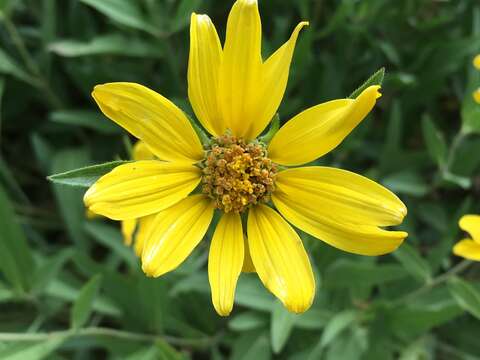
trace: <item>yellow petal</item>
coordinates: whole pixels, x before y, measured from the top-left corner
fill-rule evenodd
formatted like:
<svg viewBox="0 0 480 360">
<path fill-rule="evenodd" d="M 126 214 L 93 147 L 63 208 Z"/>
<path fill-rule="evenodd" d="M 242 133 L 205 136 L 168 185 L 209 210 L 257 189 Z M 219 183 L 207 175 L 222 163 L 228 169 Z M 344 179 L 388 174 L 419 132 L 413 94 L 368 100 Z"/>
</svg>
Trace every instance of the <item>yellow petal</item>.
<svg viewBox="0 0 480 360">
<path fill-rule="evenodd" d="M 290 120 L 276 133 L 269 145 L 268 149 L 269 157 L 278 164 L 290 166 L 303 164 L 314 160 L 329 152 L 339 145 L 343 140 L 368 114 L 376 103 L 376 99 L 380 96 L 379 86 L 371 86 L 366 89 L 355 99 L 342 99 L 330 101 L 307 109 Z"/>
<path fill-rule="evenodd" d="M 193 13 L 191 17 L 190 32 L 190 47 L 188 71 L 188 93 L 191 105 L 197 117 L 204 127 L 213 135 L 218 136 L 223 134 L 225 127 L 222 123 L 222 119 L 218 102 L 218 91 L 220 66 L 222 59 L 222 50 L 218 35 L 212 22 L 207 15 L 198 15 Z"/>
<path fill-rule="evenodd" d="M 150 276 L 157 277 L 177 268 L 186 258 L 203 238 L 213 217 L 214 208 L 212 203 L 205 195 L 193 195 L 183 200 L 177 204 L 157 214 L 149 228 L 142 254 L 142 268 L 145 273 Z"/>
<path fill-rule="evenodd" d="M 474 241 L 470 239 L 464 239 L 455 244 L 453 248 L 453 253 L 458 256 L 471 260 L 480 261 L 480 243 Z"/>
<path fill-rule="evenodd" d="M 262 67 L 263 73 L 262 95 L 257 99 L 262 102 L 257 108 L 261 110 L 255 117 L 255 121 L 251 122 L 251 127 L 245 137 L 251 139 L 256 137 L 263 131 L 277 111 L 283 97 L 287 84 L 290 66 L 296 42 L 300 31 L 304 26 L 308 26 L 308 22 L 302 22 L 297 25 L 288 41 L 284 43 L 281 47 L 266 60 Z"/>
<path fill-rule="evenodd" d="M 473 239 L 475 241 L 479 243 L 480 243 L 480 215 L 464 215 L 459 221 L 459 225 L 461 229 L 469 233 Z"/>
<path fill-rule="evenodd" d="M 248 244 L 248 241 L 246 237 L 244 237 L 244 260 L 242 270 L 242 272 L 249 273 L 251 273 L 256 272 L 251 257 Z"/>
<path fill-rule="evenodd" d="M 237 0 L 233 6 L 227 21 L 226 39 L 223 51 L 223 58 L 220 71 L 219 90 L 219 100 L 224 126 L 232 131 L 233 135 L 244 137 L 253 122 L 258 120 L 254 117 L 258 114 L 259 98 L 261 94 L 261 73 L 262 69 L 261 48 L 261 23 L 256 0 Z"/>
<path fill-rule="evenodd" d="M 91 211 L 115 220 L 125 220 L 137 218 L 152 214 L 168 207 L 187 197 L 190 192 L 194 190 L 201 180 L 201 170 L 192 165 L 169 163 L 153 160 L 145 160 L 120 165 L 107 174 L 103 176 L 93 185 L 89 188 L 84 197 L 84 203 Z"/>
<path fill-rule="evenodd" d="M 133 239 L 133 235 L 135 231 L 137 223 L 137 219 L 130 219 L 121 222 L 121 230 L 124 240 L 124 244 L 128 246 L 131 246 Z"/>
<path fill-rule="evenodd" d="M 474 67 L 479 70 L 480 70 L 480 54 L 476 56 L 475 55 L 473 62 Z"/>
<path fill-rule="evenodd" d="M 233 307 L 236 284 L 241 271 L 244 260 L 244 243 L 241 219 L 239 214 L 229 213 L 222 216 L 215 230 L 210 247 L 208 265 L 208 273 L 212 296 L 212 302 L 218 314 L 222 316 L 229 315 Z"/>
<path fill-rule="evenodd" d="M 139 258 L 142 254 L 143 250 L 147 234 L 148 234 L 149 228 L 153 222 L 156 216 L 156 214 L 152 214 L 154 215 L 149 215 L 138 219 L 138 225 L 137 232 L 135 238 L 135 243 L 134 247 L 135 253 Z"/>
<path fill-rule="evenodd" d="M 155 155 L 153 153 L 143 141 L 137 141 L 133 148 L 133 160 L 151 160 L 155 159 Z"/>
<path fill-rule="evenodd" d="M 304 312 L 311 306 L 315 292 L 315 284 L 313 274 L 309 260 L 298 234 L 294 230 L 279 214 L 272 209 L 264 205 L 257 205 L 249 211 L 247 227 L 249 249 L 256 270 L 262 282 L 275 296 L 279 298 L 288 310 L 297 313 Z"/>
<path fill-rule="evenodd" d="M 340 222 L 354 223 L 362 225 L 387 226 L 400 224 L 407 213 L 407 208 L 398 197 L 386 188 L 367 178 L 349 171 L 328 167 L 313 166 L 289 169 L 278 173 L 276 180 L 276 194 L 282 193 L 288 201 L 293 201 L 310 212 L 316 212 L 322 216 L 331 217 Z"/>
<path fill-rule="evenodd" d="M 312 211 L 301 204 L 300 205 L 280 192 L 275 192 L 272 197 L 273 203 L 281 214 L 293 225 L 315 237 L 339 249 L 356 254 L 367 255 L 381 255 L 394 251 L 403 241 L 408 234 L 400 231 L 387 231 L 371 225 L 363 225 L 341 222 Z"/>
<path fill-rule="evenodd" d="M 86 209 L 85 214 L 86 218 L 91 220 L 96 218 L 100 216 L 98 215 L 97 214 L 93 212 L 88 209 Z"/>
<path fill-rule="evenodd" d="M 473 98 L 476 103 L 480 104 L 480 88 L 479 88 L 475 90 L 472 95 Z"/>
<path fill-rule="evenodd" d="M 118 82 L 95 86 L 92 95 L 104 114 L 139 139 L 145 142 L 158 158 L 164 160 L 173 160 L 195 162 L 203 159 L 203 152 L 201 143 L 192 126 L 183 112 L 170 101 L 154 91 L 135 83 Z"/>
</svg>

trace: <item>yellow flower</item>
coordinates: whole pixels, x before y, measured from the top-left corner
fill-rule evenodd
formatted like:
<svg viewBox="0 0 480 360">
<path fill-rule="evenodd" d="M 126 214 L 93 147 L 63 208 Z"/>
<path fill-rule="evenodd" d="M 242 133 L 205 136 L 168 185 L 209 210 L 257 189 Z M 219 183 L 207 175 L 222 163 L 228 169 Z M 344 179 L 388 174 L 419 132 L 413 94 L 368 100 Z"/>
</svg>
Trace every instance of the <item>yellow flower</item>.
<svg viewBox="0 0 480 360">
<path fill-rule="evenodd" d="M 315 292 L 315 282 L 309 259 L 299 236 L 290 224 L 342 250 L 362 255 L 379 255 L 394 251 L 408 235 L 404 232 L 387 230 L 382 227 L 400 224 L 407 212 L 405 205 L 391 192 L 373 181 L 345 170 L 316 166 L 286 168 L 311 162 L 335 148 L 371 110 L 379 96 L 379 86 L 370 86 L 355 99 L 339 99 L 315 106 L 294 117 L 276 133 L 268 146 L 255 139 L 263 132 L 277 111 L 286 87 L 292 55 L 299 31 L 309 23 L 302 22 L 295 28 L 289 40 L 263 62 L 261 55 L 261 24 L 256 0 L 237 0 L 228 17 L 225 45 L 222 49 L 216 30 L 208 16 L 193 14 L 191 18 L 188 81 L 189 98 L 197 118 L 212 137 L 209 143 L 203 145 L 185 114 L 171 102 L 156 92 L 135 83 L 113 83 L 96 86 L 92 94 L 105 115 L 147 144 L 159 160 L 138 161 L 120 166 L 101 178 L 85 194 L 84 203 L 93 211 L 117 220 L 126 220 L 147 216 L 154 217 L 148 227 L 142 254 L 142 268 L 147 275 L 157 277 L 178 267 L 201 241 L 210 225 L 216 210 L 221 214 L 210 245 L 208 271 L 214 307 L 221 316 L 231 313 L 237 280 L 242 271 L 255 271 L 263 283 L 290 311 L 301 313 L 311 306 Z"/>
<path fill-rule="evenodd" d="M 476 103 L 480 104 L 480 88 L 479 88 L 475 90 L 472 95 L 474 100 L 475 100 Z"/>
<path fill-rule="evenodd" d="M 125 245 L 130 246 L 133 244 L 133 240 L 135 239 L 134 249 L 137 256 L 141 256 L 143 248 L 146 233 L 145 231 L 148 224 L 153 217 L 154 216 L 147 216 L 136 219 L 129 219 L 121 221 L 121 229 Z M 144 142 L 138 141 L 133 148 L 132 158 L 137 161 L 144 160 L 151 160 L 155 159 L 155 156 Z"/>
<path fill-rule="evenodd" d="M 460 228 L 465 231 L 469 233 L 472 239 L 464 239 L 460 241 L 454 246 L 453 251 L 455 255 L 463 257 L 467 259 L 473 260 L 480 261 L 480 215 L 465 215 L 460 219 L 459 224 Z"/>
<path fill-rule="evenodd" d="M 480 54 L 478 54 L 478 56 L 477 54 L 473 60 L 473 64 L 476 69 L 480 70 Z"/>
</svg>

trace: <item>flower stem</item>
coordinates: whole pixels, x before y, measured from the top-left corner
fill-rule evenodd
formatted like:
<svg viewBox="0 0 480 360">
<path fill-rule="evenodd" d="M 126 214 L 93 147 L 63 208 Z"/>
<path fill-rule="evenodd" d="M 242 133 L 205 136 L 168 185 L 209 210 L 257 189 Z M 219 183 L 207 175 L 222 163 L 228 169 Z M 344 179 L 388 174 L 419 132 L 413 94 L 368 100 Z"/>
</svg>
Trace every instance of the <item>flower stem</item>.
<svg viewBox="0 0 480 360">
<path fill-rule="evenodd" d="M 173 345 L 200 348 L 204 348 L 209 346 L 217 340 L 216 337 L 209 337 L 194 339 L 185 339 L 171 336 L 137 333 L 101 327 L 88 327 L 77 330 L 67 330 L 50 332 L 36 333 L 0 333 L 0 342 L 19 342 L 42 341 L 49 340 L 54 338 L 69 337 L 74 337 L 103 336 L 120 339 L 128 341 L 141 342 L 153 342 L 161 340 Z"/>
<path fill-rule="evenodd" d="M 473 263 L 469 260 L 463 260 L 455 266 L 450 269 L 444 273 L 433 279 L 425 285 L 401 298 L 396 301 L 395 304 L 398 305 L 408 302 L 414 299 L 428 291 L 433 288 L 445 282 L 453 276 L 458 274 L 465 270 L 469 266 Z"/>
</svg>

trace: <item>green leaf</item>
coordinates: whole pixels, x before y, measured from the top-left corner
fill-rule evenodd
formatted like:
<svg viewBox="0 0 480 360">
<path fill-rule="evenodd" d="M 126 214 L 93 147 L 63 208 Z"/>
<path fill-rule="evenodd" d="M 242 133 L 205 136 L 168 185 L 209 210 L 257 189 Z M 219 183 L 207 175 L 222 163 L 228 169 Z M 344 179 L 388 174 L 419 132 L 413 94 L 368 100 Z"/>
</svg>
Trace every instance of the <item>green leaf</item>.
<svg viewBox="0 0 480 360">
<path fill-rule="evenodd" d="M 157 350 L 157 357 L 154 359 L 163 360 L 186 360 L 184 356 L 174 348 L 166 342 L 163 340 L 158 340 L 155 345 Z"/>
<path fill-rule="evenodd" d="M 251 311 L 247 311 L 233 317 L 228 323 L 229 328 L 234 331 L 246 331 L 256 329 L 264 326 L 269 322 L 267 318 L 262 314 L 257 312 Z"/>
<path fill-rule="evenodd" d="M 39 360 L 44 359 L 62 345 L 68 337 L 64 335 L 62 336 L 56 336 L 52 338 L 42 342 L 36 343 L 26 343 L 22 342 L 16 343 L 5 348 L 0 350 L 0 358 L 3 360 Z"/>
<path fill-rule="evenodd" d="M 100 1 L 94 0 L 79 0 L 83 3 L 92 7 L 112 20 L 122 25 L 132 28 L 145 31 L 153 35 L 158 36 L 159 34 L 156 28 L 147 21 L 140 7 L 140 3 L 128 0 L 104 0 Z"/>
<path fill-rule="evenodd" d="M 55 279 L 48 284 L 45 294 L 50 297 L 65 302 L 73 302 L 77 300 L 79 296 L 80 291 L 76 285 L 75 286 L 67 283 L 59 279 Z M 121 311 L 119 307 L 109 299 L 101 296 L 97 296 L 93 303 L 92 307 L 96 312 L 113 317 L 120 317 Z"/>
<path fill-rule="evenodd" d="M 75 329 L 81 328 L 87 321 L 90 316 L 92 309 L 93 302 L 99 290 L 101 284 L 102 278 L 100 274 L 97 274 L 88 281 L 83 287 L 80 291 L 78 297 L 73 306 L 71 314 L 71 327 Z"/>
<path fill-rule="evenodd" d="M 355 321 L 357 320 L 358 316 L 357 312 L 353 310 L 345 310 L 340 312 L 333 316 L 326 326 L 319 341 L 309 354 L 307 360 L 313 360 L 320 359 L 324 349 L 333 341 L 346 329 L 352 326 Z"/>
<path fill-rule="evenodd" d="M 480 320 L 480 292 L 473 286 L 467 282 L 457 277 L 453 277 L 448 282 L 448 288 L 451 294 L 456 301 L 463 309 L 467 311 L 475 317 Z"/>
<path fill-rule="evenodd" d="M 171 32 L 176 32 L 182 29 L 188 25 L 190 20 L 190 16 L 195 10 L 201 2 L 200 0 L 181 0 L 177 8 L 175 15 L 172 20 L 170 28 Z"/>
<path fill-rule="evenodd" d="M 121 129 L 112 122 L 107 119 L 100 113 L 96 111 L 82 110 L 62 110 L 50 113 L 49 120 L 58 123 L 89 128 L 105 134 L 117 134 L 121 132 Z"/>
<path fill-rule="evenodd" d="M 271 333 L 271 341 L 273 352 L 276 354 L 280 353 L 285 345 L 289 337 L 296 319 L 296 315 L 286 310 L 284 306 L 278 301 L 276 301 L 272 309 L 271 328 L 270 335 Z"/>
<path fill-rule="evenodd" d="M 470 178 L 454 174 L 448 171 L 445 171 L 441 173 L 444 180 L 452 183 L 464 189 L 468 189 L 472 186 L 472 182 Z"/>
<path fill-rule="evenodd" d="M 311 308 L 307 312 L 297 315 L 295 319 L 295 327 L 305 329 L 316 330 L 324 328 L 325 326 L 332 317 L 332 313 L 328 310 Z"/>
<path fill-rule="evenodd" d="M 378 70 L 372 75 L 358 88 L 349 96 L 350 99 L 354 99 L 356 98 L 367 88 L 374 85 L 382 85 L 385 74 L 385 69 L 383 66 L 382 68 Z"/>
<path fill-rule="evenodd" d="M 160 47 L 155 47 L 139 39 L 133 38 L 127 38 L 119 34 L 109 34 L 107 35 L 97 36 L 86 42 L 75 40 L 63 40 L 55 42 L 49 45 L 48 49 L 55 54 L 66 57 L 80 57 L 100 55 L 112 55 L 127 56 L 145 58 L 159 58 L 163 56 L 163 52 Z"/>
<path fill-rule="evenodd" d="M 235 302 L 240 305 L 245 306 L 252 309 L 269 312 L 270 314 L 273 304 L 274 300 L 270 295 L 264 288 L 258 279 L 249 274 L 245 274 L 239 279 L 236 291 Z"/>
<path fill-rule="evenodd" d="M 70 237 L 80 247 L 85 248 L 88 240 L 85 235 L 83 225 L 85 221 L 85 210 L 82 199 L 84 193 L 83 189 L 71 187 L 62 186 L 58 184 L 52 184 L 55 195 L 59 208 L 60 215 L 62 216 Z M 68 149 L 57 152 L 51 161 L 51 171 L 55 173 L 59 173 L 72 168 L 77 168 L 85 165 L 89 162 L 87 152 L 83 149 Z"/>
<path fill-rule="evenodd" d="M 401 265 L 389 264 L 361 263 L 357 261 L 343 260 L 339 260 L 327 269 L 325 276 L 325 286 L 331 288 L 340 288 L 344 287 L 348 288 L 352 286 L 363 287 L 368 287 L 383 284 L 403 278 L 407 276 L 407 273 Z"/>
<path fill-rule="evenodd" d="M 331 343 L 342 331 L 353 324 L 356 320 L 358 316 L 357 312 L 353 310 L 345 310 L 333 316 L 326 326 L 322 334 L 320 342 L 321 346 L 324 347 Z"/>
<path fill-rule="evenodd" d="M 436 127 L 433 121 L 428 115 L 424 115 L 422 119 L 422 130 L 425 143 L 429 154 L 432 159 L 437 163 L 439 167 L 443 167 L 446 162 L 447 150 L 447 146 L 443 135 Z"/>
<path fill-rule="evenodd" d="M 16 63 L 5 51 L 0 48 L 0 74 L 10 75 L 18 79 L 26 82 L 33 85 L 37 85 L 37 81 L 21 68 L 21 66 Z"/>
<path fill-rule="evenodd" d="M 73 256 L 74 250 L 71 248 L 64 248 L 57 254 L 56 254 L 42 264 L 35 273 L 33 284 L 32 291 L 41 293 L 48 285 L 58 274 L 67 261 Z"/>
<path fill-rule="evenodd" d="M 22 229 L 19 224 L 18 219 L 14 211 L 9 199 L 2 186 L 0 184 L 0 270 L 3 274 L 8 282 L 18 291 L 26 291 L 30 288 L 35 268 L 35 264 L 32 257 L 26 238 Z"/>
<path fill-rule="evenodd" d="M 85 167 L 56 174 L 48 176 L 48 180 L 58 184 L 67 185 L 75 187 L 82 187 L 87 188 L 91 186 L 102 176 L 106 174 L 112 170 L 116 167 L 131 161 L 127 161 L 119 160 Z"/>
<path fill-rule="evenodd" d="M 415 277 L 421 281 L 425 282 L 429 282 L 431 279 L 431 270 L 428 263 L 421 257 L 415 248 L 408 244 L 404 243 L 392 254 L 403 266 L 405 270 Z"/>
<path fill-rule="evenodd" d="M 413 196 L 418 197 L 422 197 L 426 195 L 429 191 L 429 187 L 426 183 L 424 179 L 418 174 L 414 172 L 406 171 L 395 173 L 388 176 L 382 180 L 382 184 L 395 193 L 399 193 Z"/>
<path fill-rule="evenodd" d="M 267 360 L 271 359 L 271 356 L 269 342 L 266 334 L 256 331 L 252 332 L 246 333 L 236 339 L 235 343 L 233 345 L 233 349 L 232 354 L 229 360 Z"/>
<path fill-rule="evenodd" d="M 473 92 L 480 87 L 480 72 L 473 66 L 469 63 L 467 83 L 467 86 L 461 109 L 462 127 L 461 131 L 466 134 L 471 133 L 480 133 L 480 107 L 473 98 Z M 473 17 L 472 36 L 476 37 L 477 40 L 471 43 L 475 46 L 475 53 L 479 54 L 480 50 L 478 39 L 480 36 L 480 8 L 475 7 L 472 13 Z"/>
<path fill-rule="evenodd" d="M 268 132 L 264 135 L 259 138 L 259 141 L 263 143 L 268 144 L 279 129 L 280 127 L 280 118 L 278 112 L 273 118 L 270 125 Z"/>
</svg>

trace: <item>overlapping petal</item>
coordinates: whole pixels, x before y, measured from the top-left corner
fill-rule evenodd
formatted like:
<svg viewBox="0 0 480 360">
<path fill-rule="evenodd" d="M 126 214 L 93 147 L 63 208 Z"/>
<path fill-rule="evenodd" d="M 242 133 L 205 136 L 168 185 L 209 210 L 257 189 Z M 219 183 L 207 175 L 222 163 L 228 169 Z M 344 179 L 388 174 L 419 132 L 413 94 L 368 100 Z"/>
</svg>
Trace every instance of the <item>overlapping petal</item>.
<svg viewBox="0 0 480 360">
<path fill-rule="evenodd" d="M 152 214 L 138 219 L 138 223 L 137 230 L 135 238 L 135 243 L 134 248 L 136 255 L 140 257 L 141 256 L 143 251 L 144 245 L 146 242 L 146 236 L 148 235 L 149 229 L 149 228 L 153 222 L 156 216 L 156 214 Z"/>
<path fill-rule="evenodd" d="M 266 127 L 276 113 L 284 95 L 288 80 L 291 61 L 298 36 L 302 28 L 308 25 L 308 22 L 302 22 L 297 25 L 288 41 L 286 42 L 263 63 L 262 70 L 262 84 L 258 85 L 262 87 L 262 95 L 256 100 L 262 103 L 256 107 L 260 111 L 255 117 L 255 121 L 251 122 L 245 137 L 251 139 L 257 137 Z"/>
<path fill-rule="evenodd" d="M 206 232 L 213 216 L 214 207 L 210 199 L 203 195 L 192 195 L 177 204 L 159 213 L 148 227 L 148 231 L 142 254 L 142 268 L 145 273 L 150 276 L 157 277 L 177 268 L 193 250 L 202 239 Z"/>
<path fill-rule="evenodd" d="M 253 121 L 257 121 L 256 116 L 258 114 L 259 98 L 262 94 L 261 87 L 262 82 L 261 33 L 261 22 L 258 7 L 257 0 L 239 0 L 234 3 L 228 18 L 225 43 L 223 51 L 223 57 L 220 69 L 219 90 L 219 101 L 224 126 L 232 131 L 233 135 L 244 137 Z"/>
<path fill-rule="evenodd" d="M 368 114 L 376 103 L 376 99 L 380 96 L 379 86 L 371 86 L 366 89 L 355 99 L 343 99 L 330 101 L 305 110 L 286 123 L 275 135 L 269 145 L 268 149 L 269 157 L 278 164 L 290 166 L 303 164 L 314 160 L 329 152 L 339 145 L 343 140 Z"/>
<path fill-rule="evenodd" d="M 455 244 L 453 249 L 453 253 L 458 256 L 471 260 L 480 261 L 480 243 L 475 241 L 471 239 L 464 239 Z"/>
<path fill-rule="evenodd" d="M 311 306 L 315 292 L 315 284 L 313 274 L 309 260 L 298 234 L 281 216 L 272 209 L 264 205 L 259 205 L 254 207 L 249 211 L 247 228 L 249 249 L 256 270 L 262 282 L 274 295 L 278 297 L 289 310 L 298 313 L 304 312 Z"/>
<path fill-rule="evenodd" d="M 465 231 L 469 233 L 474 241 L 480 244 L 480 215 L 465 215 L 460 219 L 459 224 L 460 228 Z"/>
<path fill-rule="evenodd" d="M 198 15 L 193 13 L 191 17 L 190 34 L 190 47 L 188 71 L 188 93 L 191 105 L 197 117 L 201 123 L 212 135 L 217 136 L 222 135 L 226 127 L 223 122 L 218 101 L 219 97 L 219 81 L 220 67 L 222 60 L 222 50 L 218 35 L 212 22 L 207 15 Z"/>
<path fill-rule="evenodd" d="M 288 199 L 302 205 L 306 211 L 315 212 L 322 216 L 331 217 L 340 222 L 364 225 L 387 226 L 400 224 L 407 213 L 406 207 L 398 197 L 386 188 L 367 178 L 349 171 L 328 167 L 313 166 L 290 169 L 277 173 L 276 184 L 277 189 L 274 195 L 281 193 Z"/>
<path fill-rule="evenodd" d="M 251 273 L 256 272 L 252 261 L 248 244 L 248 241 L 246 237 L 244 237 L 244 260 L 242 270 L 242 272 L 249 273 Z"/>
<path fill-rule="evenodd" d="M 385 254 L 394 251 L 403 241 L 408 234 L 401 231 L 388 231 L 372 225 L 361 225 L 351 222 L 341 222 L 335 219 L 335 215 L 332 211 L 332 217 L 328 217 L 309 208 L 304 203 L 300 203 L 290 198 L 281 192 L 276 192 L 272 198 L 276 207 L 283 216 L 293 225 L 315 237 L 341 250 L 357 254 L 373 256 Z"/>
<path fill-rule="evenodd" d="M 151 160 L 155 159 L 155 155 L 153 153 L 148 147 L 146 143 L 142 141 L 137 141 L 137 142 L 133 147 L 133 152 L 132 156 L 133 160 Z"/>
<path fill-rule="evenodd" d="M 182 111 L 170 101 L 154 91 L 135 83 L 118 82 L 95 86 L 92 95 L 103 113 L 109 118 L 127 130 L 133 135 L 146 143 L 151 151 L 161 160 L 173 160 L 192 163 L 201 160 L 203 156 L 203 150 L 199 139 L 188 119 Z"/>
<path fill-rule="evenodd" d="M 145 160 L 120 165 L 102 177 L 85 193 L 84 202 L 87 208 L 96 213 L 117 220 L 125 220 L 137 218 L 152 214 L 162 210 L 185 198 L 200 182 L 201 170 L 192 165 L 169 163 L 153 160 Z"/>
<path fill-rule="evenodd" d="M 131 245 L 133 241 L 133 237 L 137 224 L 137 220 L 135 219 L 130 219 L 121 222 L 121 230 L 123 237 L 125 245 L 130 246 L 132 246 Z"/>
<path fill-rule="evenodd" d="M 210 247 L 208 265 L 208 273 L 212 296 L 212 302 L 218 314 L 225 316 L 229 315 L 232 309 L 234 300 L 235 290 L 238 278 L 241 272 L 244 261 L 244 242 L 241 219 L 239 214 L 231 213 L 223 214 L 215 230 Z"/>
</svg>

